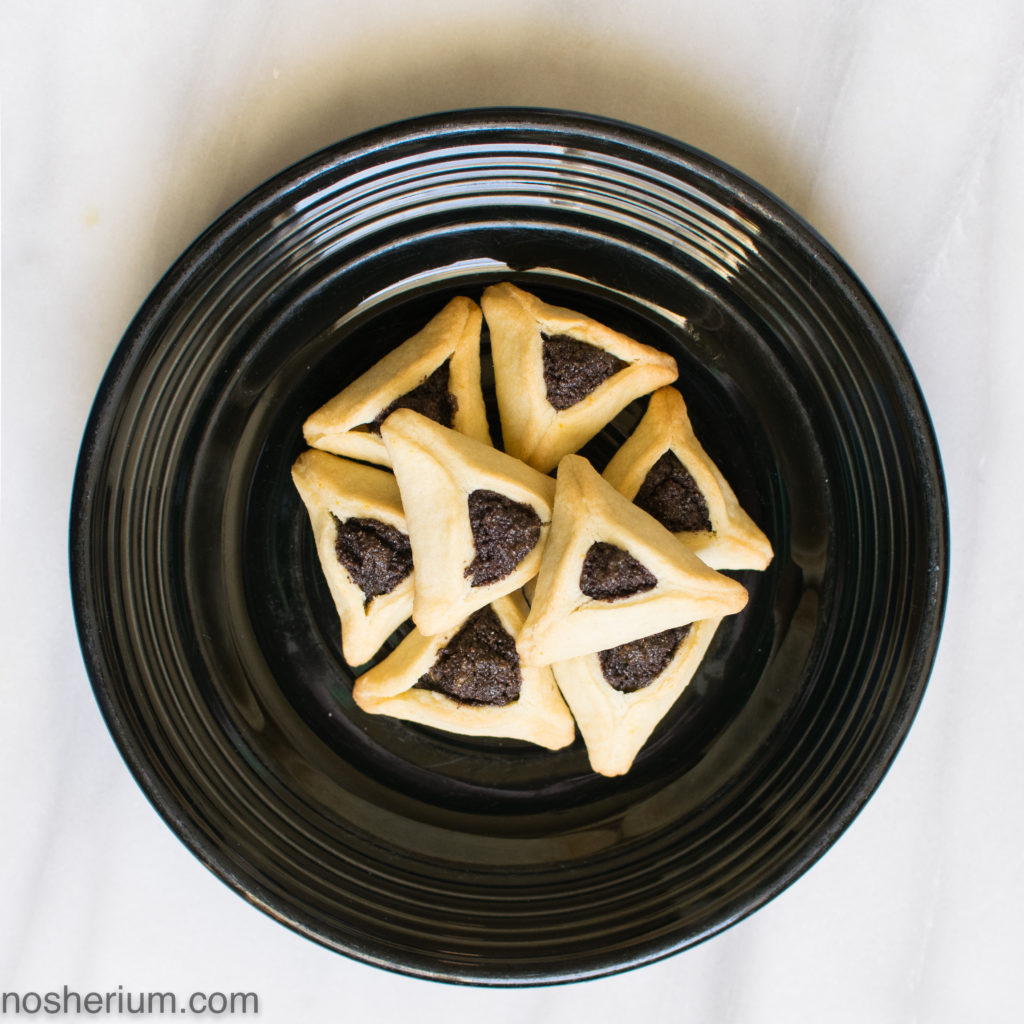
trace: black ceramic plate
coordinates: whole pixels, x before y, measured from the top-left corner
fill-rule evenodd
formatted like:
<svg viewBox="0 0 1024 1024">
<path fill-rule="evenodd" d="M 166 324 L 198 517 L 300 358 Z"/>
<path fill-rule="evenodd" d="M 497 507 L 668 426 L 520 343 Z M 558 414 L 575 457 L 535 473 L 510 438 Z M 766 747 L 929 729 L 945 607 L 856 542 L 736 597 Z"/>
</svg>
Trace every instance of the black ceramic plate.
<svg viewBox="0 0 1024 1024">
<path fill-rule="evenodd" d="M 532 110 L 483 110 L 412 121 L 372 132 L 321 152 L 257 189 L 202 235 L 158 285 L 127 332 L 103 383 L 84 439 L 72 506 L 71 567 L 79 634 L 98 701 L 127 763 L 161 815 L 201 860 L 252 903 L 304 934 L 357 959 L 429 978 L 507 985 L 582 979 L 649 962 L 702 940 L 767 902 L 828 848 L 876 788 L 912 721 L 933 660 L 945 597 L 948 526 L 939 458 L 924 404 L 904 356 L 879 311 L 835 253 L 776 198 L 713 159 L 664 137 L 593 117 Z M 554 753 L 513 741 L 465 739 L 359 712 L 305 514 L 288 478 L 307 414 L 425 322 L 450 297 L 506 278 L 672 353 L 698 433 L 777 552 L 768 572 L 739 574 L 752 595 L 747 609 L 725 622 L 698 676 L 623 779 L 592 775 L 581 743 Z M 600 468 L 644 405 L 626 411 L 587 451 Z"/>
</svg>

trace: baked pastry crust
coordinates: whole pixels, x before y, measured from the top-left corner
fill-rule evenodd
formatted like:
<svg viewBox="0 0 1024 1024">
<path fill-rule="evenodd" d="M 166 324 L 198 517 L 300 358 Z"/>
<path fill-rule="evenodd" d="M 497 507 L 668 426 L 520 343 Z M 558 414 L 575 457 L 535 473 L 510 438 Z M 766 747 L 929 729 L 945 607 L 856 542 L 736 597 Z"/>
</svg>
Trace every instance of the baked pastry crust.
<svg viewBox="0 0 1024 1024">
<path fill-rule="evenodd" d="M 576 451 L 595 435 L 632 400 L 676 379 L 678 371 L 674 358 L 619 333 L 582 314 L 548 304 L 507 282 L 487 288 L 480 299 L 490 332 L 496 391 L 505 451 L 544 473 L 554 468 L 563 455 Z M 542 333 L 551 336 L 565 335 L 603 350 L 629 364 L 604 380 L 579 401 L 559 411 L 549 401 L 545 383 Z"/>
<path fill-rule="evenodd" d="M 559 464 L 551 525 L 528 617 L 517 643 L 523 664 L 544 665 L 595 652 L 702 619 L 720 617 L 743 609 L 748 595 L 743 585 L 710 569 L 678 541 L 666 528 L 615 490 L 580 456 L 568 455 Z M 581 573 L 592 545 L 603 542 L 621 548 L 642 564 L 657 580 L 651 589 L 615 600 L 589 598 L 581 589 Z"/>
<path fill-rule="evenodd" d="M 343 655 L 351 665 L 361 665 L 374 656 L 388 637 L 412 615 L 415 573 L 411 572 L 391 592 L 375 596 L 367 603 L 365 594 L 338 559 L 335 548 L 338 530 L 334 517 L 342 521 L 352 518 L 375 519 L 407 535 L 408 529 L 395 479 L 391 473 L 312 449 L 301 454 L 292 467 L 292 478 L 309 514 L 318 556 L 332 597 L 340 617 Z"/>
<path fill-rule="evenodd" d="M 548 532 L 556 482 L 506 454 L 442 426 L 412 410 L 400 409 L 388 416 L 381 428 L 404 502 L 416 573 L 413 620 L 420 631 L 429 636 L 450 631 L 473 612 L 522 586 L 538 572 Z M 469 495 L 476 490 L 489 490 L 534 509 L 541 523 L 537 542 L 509 574 L 494 582 L 474 587 L 466 573 L 477 554 L 468 507 Z"/>
<path fill-rule="evenodd" d="M 415 688 L 415 683 L 436 663 L 439 652 L 452 640 L 462 626 L 462 622 L 445 632 L 429 637 L 417 630 L 410 632 L 389 656 L 357 679 L 353 691 L 354 700 L 363 711 L 373 714 L 383 714 L 464 735 L 514 738 L 531 742 L 550 749 L 559 749 L 573 742 L 575 735 L 573 718 L 561 696 L 550 668 L 520 666 L 522 681 L 518 698 L 503 707 L 467 704 L 432 690 Z M 512 594 L 497 599 L 491 605 L 500 622 L 513 639 L 518 635 L 526 615 L 525 603 L 520 595 Z"/>
<path fill-rule="evenodd" d="M 304 437 L 309 445 L 329 452 L 387 466 L 391 464 L 386 448 L 380 436 L 364 428 L 394 401 L 419 386 L 448 359 L 449 363 L 449 391 L 457 402 L 452 418 L 453 428 L 486 444 L 491 443 L 481 385 L 480 362 L 480 338 L 482 315 L 479 306 L 469 298 L 460 296 L 453 299 L 416 334 L 389 353 L 332 399 L 308 417 L 303 426 Z"/>
<path fill-rule="evenodd" d="M 626 773 L 658 724 L 684 691 L 703 659 L 721 620 L 717 618 L 694 622 L 669 663 L 648 686 L 630 693 L 621 692 L 609 684 L 603 674 L 598 653 L 594 653 L 555 663 L 551 667 L 560 690 L 570 708 L 583 737 L 592 769 L 599 774 L 614 776 Z"/>
<path fill-rule="evenodd" d="M 647 411 L 632 434 L 620 448 L 604 471 L 604 478 L 630 501 L 635 498 L 653 465 L 667 452 L 671 450 L 690 474 L 706 502 L 711 530 L 685 530 L 674 533 L 676 537 L 713 569 L 765 569 L 773 557 L 772 547 L 768 539 L 741 506 L 727 481 L 696 438 L 681 393 L 673 387 L 662 387 L 651 395 Z"/>
</svg>

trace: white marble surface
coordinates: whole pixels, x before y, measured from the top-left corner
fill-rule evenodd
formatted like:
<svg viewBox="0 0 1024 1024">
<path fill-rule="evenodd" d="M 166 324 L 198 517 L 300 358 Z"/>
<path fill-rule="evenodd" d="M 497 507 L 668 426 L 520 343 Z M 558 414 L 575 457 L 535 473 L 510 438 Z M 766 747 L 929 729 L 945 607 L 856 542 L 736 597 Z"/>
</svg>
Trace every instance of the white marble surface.
<svg viewBox="0 0 1024 1024">
<path fill-rule="evenodd" d="M 0 709 L 0 990 L 255 990 L 265 1021 L 523 1021 L 904 1022 L 1017 1022 L 1024 905 L 1024 705 L 1018 634 L 1024 607 L 1016 562 L 1024 488 L 1020 290 L 1024 281 L 1024 9 L 1019 1 L 653 0 L 525 0 L 502 6 L 467 0 L 380 3 L 236 0 L 5 0 L 0 7 L 3 191 L 2 705 Z M 777 192 L 824 233 L 866 282 L 902 338 L 931 408 L 945 459 L 952 517 L 953 569 L 945 634 L 927 697 L 909 738 L 878 794 L 825 858 L 764 910 L 703 946 L 636 972 L 579 985 L 521 992 L 456 989 L 393 976 L 328 953 L 247 906 L 191 857 L 151 809 L 123 766 L 95 707 L 77 647 L 67 587 L 66 529 L 71 480 L 84 423 L 103 370 L 130 318 L 162 272 L 207 223 L 259 181 L 326 143 L 401 116 L 482 104 L 529 104 L 595 111 L 666 132 L 716 154 Z"/>
</svg>

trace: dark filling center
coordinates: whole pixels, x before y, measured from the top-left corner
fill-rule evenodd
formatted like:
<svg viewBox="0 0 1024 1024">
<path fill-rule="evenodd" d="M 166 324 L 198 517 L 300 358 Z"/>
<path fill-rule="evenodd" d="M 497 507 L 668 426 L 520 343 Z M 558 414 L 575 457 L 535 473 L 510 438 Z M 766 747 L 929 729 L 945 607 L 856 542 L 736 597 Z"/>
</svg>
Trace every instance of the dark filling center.
<svg viewBox="0 0 1024 1024">
<path fill-rule="evenodd" d="M 615 690 L 625 693 L 631 693 L 650 685 L 666 668 L 674 656 L 680 644 L 690 630 L 690 625 L 674 628 L 599 652 L 599 660 L 603 677 Z"/>
<path fill-rule="evenodd" d="M 652 466 L 634 499 L 636 505 L 651 515 L 674 533 L 682 531 L 711 531 L 712 527 L 705 499 L 690 473 L 671 450 L 667 450 Z"/>
<path fill-rule="evenodd" d="M 555 409 L 564 410 L 579 402 L 598 387 L 602 382 L 627 366 L 626 362 L 598 347 L 565 335 L 543 335 L 543 368 L 547 399 Z"/>
<path fill-rule="evenodd" d="M 433 666 L 414 684 L 414 688 L 431 690 L 448 696 L 464 704 L 502 706 L 512 703 L 519 697 L 522 680 L 515 641 L 502 625 L 492 607 L 488 606 L 474 613 L 445 647 L 440 650 Z"/>
<path fill-rule="evenodd" d="M 337 528 L 335 549 L 338 560 L 365 595 L 366 606 L 374 597 L 391 592 L 412 570 L 412 555 L 408 537 L 397 529 L 376 519 L 366 518 L 350 518 L 343 521 L 332 515 Z"/>
<path fill-rule="evenodd" d="M 657 583 L 657 578 L 636 559 L 623 549 L 605 542 L 596 542 L 588 549 L 580 576 L 580 589 L 587 596 L 597 600 L 612 601 L 653 589 Z"/>
<path fill-rule="evenodd" d="M 390 414 L 398 409 L 412 409 L 448 428 L 452 427 L 454 414 L 458 407 L 457 399 L 450 391 L 449 360 L 445 360 L 438 368 L 413 389 L 396 399 L 378 414 L 373 421 L 365 425 L 370 432 L 379 435 L 381 424 Z"/>
<path fill-rule="evenodd" d="M 509 575 L 538 542 L 542 525 L 539 515 L 530 505 L 514 501 L 506 496 L 490 490 L 480 489 L 472 491 L 468 498 L 469 515 L 476 555 L 463 574 L 471 580 L 474 587 L 495 583 Z"/>
</svg>

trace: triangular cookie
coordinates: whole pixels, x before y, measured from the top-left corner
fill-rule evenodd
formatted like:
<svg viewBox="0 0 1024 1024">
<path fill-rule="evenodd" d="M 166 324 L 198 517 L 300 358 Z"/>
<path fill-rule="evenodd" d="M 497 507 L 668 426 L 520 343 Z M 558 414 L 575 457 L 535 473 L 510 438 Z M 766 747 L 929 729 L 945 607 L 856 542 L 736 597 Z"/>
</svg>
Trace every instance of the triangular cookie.
<svg viewBox="0 0 1024 1024">
<path fill-rule="evenodd" d="M 307 443 L 322 450 L 388 466 L 388 454 L 379 434 L 380 422 L 395 407 L 412 407 L 483 443 L 491 443 L 480 380 L 480 337 L 482 318 L 479 306 L 467 297 L 454 297 L 423 329 L 392 351 L 304 421 L 303 430 Z"/>
<path fill-rule="evenodd" d="M 413 607 L 414 579 L 406 524 L 397 484 L 392 474 L 313 449 L 302 453 L 292 467 L 292 479 L 308 511 L 320 562 L 341 621 L 342 646 L 345 659 L 352 665 L 360 665 L 370 659 L 397 627 L 410 617 Z"/>
<path fill-rule="evenodd" d="M 523 586 L 538 571 L 550 521 L 556 482 L 512 457 L 448 429 L 409 409 L 395 411 L 383 424 L 382 432 L 403 499 L 416 571 L 416 584 L 413 619 L 420 631 L 429 636 L 452 629 L 475 610 Z"/>
<path fill-rule="evenodd" d="M 471 614 L 468 620 L 443 633 L 428 638 L 416 629 L 406 636 L 391 655 L 356 680 L 353 693 L 356 704 L 367 713 L 383 714 L 466 735 L 517 738 L 556 750 L 573 742 L 575 731 L 573 719 L 559 693 L 550 669 L 521 666 L 514 643 L 527 612 L 521 595 L 505 596 Z"/>
<path fill-rule="evenodd" d="M 728 483 L 695 437 L 682 396 L 674 387 L 663 387 L 652 394 L 644 417 L 604 470 L 604 478 L 621 493 L 652 514 L 710 567 L 717 569 L 765 569 L 774 555 L 769 540 L 742 508 Z"/>
<path fill-rule="evenodd" d="M 551 667 L 558 685 L 573 714 L 585 742 L 591 766 L 595 772 L 609 776 L 625 774 L 657 725 L 683 692 L 703 659 L 721 619 L 703 620 L 630 643 L 624 646 L 555 663 Z"/>
<path fill-rule="evenodd" d="M 555 467 L 563 455 L 578 450 L 634 399 L 676 379 L 678 370 L 672 357 L 613 330 L 584 315 L 546 303 L 506 282 L 489 287 L 480 299 L 490 332 L 495 384 L 505 450 L 545 473 Z"/>
<path fill-rule="evenodd" d="M 559 465 L 552 520 L 529 616 L 517 643 L 524 664 L 543 665 L 601 650 L 690 622 L 735 613 L 745 606 L 748 594 L 742 585 L 710 569 L 671 535 L 668 530 L 617 492 L 581 456 L 569 455 Z"/>
</svg>

